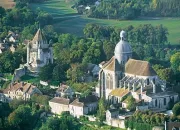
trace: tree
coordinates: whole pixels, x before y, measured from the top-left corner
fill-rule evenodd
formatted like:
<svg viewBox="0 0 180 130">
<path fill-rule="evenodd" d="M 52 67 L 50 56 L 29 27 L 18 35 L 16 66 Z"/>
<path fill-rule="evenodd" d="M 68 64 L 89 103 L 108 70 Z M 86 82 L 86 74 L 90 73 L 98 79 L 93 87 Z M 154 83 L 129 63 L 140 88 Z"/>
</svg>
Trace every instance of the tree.
<svg viewBox="0 0 180 130">
<path fill-rule="evenodd" d="M 41 80 L 47 81 L 51 79 L 52 79 L 52 77 L 53 71 L 52 71 L 54 67 L 54 65 L 53 64 L 49 64 L 47 65 L 43 66 L 45 67 L 40 68 L 39 76 Z"/>
<path fill-rule="evenodd" d="M 176 73 L 180 72 L 180 52 L 179 52 L 175 53 L 175 54 L 171 56 L 170 63 L 171 61 L 171 66 L 175 73 Z"/>
<path fill-rule="evenodd" d="M 10 109 L 9 104 L 0 102 L 0 129 L 5 129 L 5 122 L 6 116 L 7 118 L 10 113 Z"/>
<path fill-rule="evenodd" d="M 180 115 L 180 102 L 179 102 L 177 103 L 176 103 L 172 109 L 173 114 L 176 116 Z"/>
<path fill-rule="evenodd" d="M 105 119 L 105 114 L 106 110 L 105 106 L 106 108 L 105 100 L 106 99 L 102 98 L 99 100 L 98 107 L 98 113 L 97 111 L 98 115 L 99 116 L 97 116 L 100 122 L 100 125 L 104 123 L 103 122 Z"/>
<path fill-rule="evenodd" d="M 24 106 L 25 105 L 20 105 L 17 109 L 12 112 L 8 117 L 9 124 L 12 126 L 13 126 L 18 129 L 31 129 L 32 118 L 31 111 L 30 107 L 28 105 Z"/>
<path fill-rule="evenodd" d="M 136 109 L 136 101 L 135 100 L 132 96 L 128 96 L 126 100 L 127 104 L 128 104 L 127 107 L 128 110 L 132 111 Z"/>
</svg>

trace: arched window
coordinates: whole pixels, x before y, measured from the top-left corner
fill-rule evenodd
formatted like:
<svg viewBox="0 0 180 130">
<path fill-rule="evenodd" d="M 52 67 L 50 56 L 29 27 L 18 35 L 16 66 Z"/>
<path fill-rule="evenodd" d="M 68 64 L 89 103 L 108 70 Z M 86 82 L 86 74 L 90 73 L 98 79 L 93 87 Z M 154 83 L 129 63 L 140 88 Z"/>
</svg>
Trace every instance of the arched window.
<svg viewBox="0 0 180 130">
<path fill-rule="evenodd" d="M 164 98 L 164 105 L 166 105 L 166 98 Z"/>
<path fill-rule="evenodd" d="M 157 105 L 157 99 L 155 99 L 155 108 Z"/>
<path fill-rule="evenodd" d="M 153 82 L 155 85 L 155 78 L 153 78 Z"/>
<path fill-rule="evenodd" d="M 147 85 L 149 85 L 149 79 L 147 79 Z"/>
</svg>

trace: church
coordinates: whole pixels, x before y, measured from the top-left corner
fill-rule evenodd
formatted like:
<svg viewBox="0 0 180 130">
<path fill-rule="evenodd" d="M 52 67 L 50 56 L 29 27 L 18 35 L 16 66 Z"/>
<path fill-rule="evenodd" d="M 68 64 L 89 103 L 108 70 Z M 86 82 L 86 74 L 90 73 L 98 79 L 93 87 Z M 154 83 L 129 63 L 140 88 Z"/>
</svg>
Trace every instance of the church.
<svg viewBox="0 0 180 130">
<path fill-rule="evenodd" d="M 143 102 L 148 105 L 148 109 L 165 109 L 167 108 L 170 101 L 175 102 L 178 100 L 178 94 L 172 91 L 169 91 L 167 87 L 166 86 L 166 82 L 160 79 L 152 67 L 149 62 L 145 61 L 132 59 L 132 50 L 131 46 L 127 41 L 126 37 L 126 33 L 125 31 L 121 31 L 120 36 L 120 40 L 117 44 L 115 48 L 114 55 L 109 61 L 104 61 L 99 64 L 100 68 L 101 68 L 99 72 L 99 82 L 96 88 L 96 92 L 99 97 L 104 97 L 109 103 L 113 104 L 117 104 L 119 103 L 123 105 L 122 100 L 125 96 L 131 95 L 135 99 L 137 103 L 139 102 Z"/>
<path fill-rule="evenodd" d="M 38 30 L 35 35 L 32 41 L 29 42 L 27 46 L 27 61 L 26 65 L 28 70 L 29 71 L 33 73 L 38 73 L 41 67 L 42 67 L 50 63 L 53 63 L 53 56 L 52 43 L 48 42 L 43 34 L 41 29 L 38 29 Z"/>
</svg>

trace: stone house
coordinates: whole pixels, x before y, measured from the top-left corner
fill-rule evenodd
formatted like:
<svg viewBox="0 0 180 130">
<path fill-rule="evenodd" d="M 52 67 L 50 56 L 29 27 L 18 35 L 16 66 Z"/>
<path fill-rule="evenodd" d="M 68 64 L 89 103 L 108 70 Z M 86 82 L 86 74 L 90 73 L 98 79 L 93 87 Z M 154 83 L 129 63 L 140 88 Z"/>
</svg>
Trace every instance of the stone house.
<svg viewBox="0 0 180 130">
<path fill-rule="evenodd" d="M 58 97 L 72 98 L 74 94 L 74 90 L 69 86 L 64 84 L 60 84 L 60 86 L 56 91 L 56 92 L 55 96 Z"/>
<path fill-rule="evenodd" d="M 69 106 L 70 114 L 74 116 L 75 117 L 79 118 L 81 116 L 86 115 L 92 113 L 97 109 L 98 103 L 98 98 L 96 96 L 92 95 L 89 96 L 77 99 L 74 100 Z"/>
<path fill-rule="evenodd" d="M 69 109 L 70 99 L 68 99 L 61 97 L 55 97 L 49 101 L 49 105 L 51 109 L 51 112 L 55 114 L 58 114 L 59 115 L 63 112 L 69 111 Z"/>
<path fill-rule="evenodd" d="M 123 128 L 124 130 L 125 126 L 125 118 L 123 118 L 123 119 L 119 117 L 119 110 L 114 108 L 110 108 L 110 109 L 106 111 L 106 121 L 108 125 L 115 127 Z"/>
<path fill-rule="evenodd" d="M 33 94 L 42 94 L 42 92 L 35 86 L 29 83 L 22 82 L 18 83 L 17 82 L 15 83 L 11 83 L 8 88 L 4 90 L 4 95 L 8 98 L 10 99 L 8 100 L 17 99 L 29 100 Z"/>
<path fill-rule="evenodd" d="M 2 93 L 4 92 L 0 90 L 0 102 L 8 102 L 9 101 L 7 97 L 6 99 L 6 96 Z"/>
</svg>

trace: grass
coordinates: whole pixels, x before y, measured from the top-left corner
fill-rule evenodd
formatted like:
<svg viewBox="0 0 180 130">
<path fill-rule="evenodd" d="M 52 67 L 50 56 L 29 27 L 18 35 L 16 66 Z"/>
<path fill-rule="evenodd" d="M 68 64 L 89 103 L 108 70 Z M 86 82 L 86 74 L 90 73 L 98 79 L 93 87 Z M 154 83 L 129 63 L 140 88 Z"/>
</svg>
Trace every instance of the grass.
<svg viewBox="0 0 180 130">
<path fill-rule="evenodd" d="M 4 7 L 5 9 L 9 9 L 14 7 L 15 5 L 15 4 L 14 0 L 0 0 L 0 6 Z"/>
<path fill-rule="evenodd" d="M 27 75 L 25 75 L 21 77 L 21 81 L 32 83 L 37 84 L 39 84 L 40 80 L 36 77 L 31 76 Z"/>
<path fill-rule="evenodd" d="M 37 7 L 53 15 L 55 22 L 54 26 L 56 30 L 57 31 L 61 33 L 69 33 L 81 36 L 83 35 L 83 29 L 87 23 L 95 23 L 100 25 L 109 26 L 114 26 L 123 28 L 128 26 L 130 25 L 137 26 L 141 24 L 146 24 L 159 25 L 161 24 L 167 28 L 169 32 L 168 39 L 171 44 L 180 44 L 180 18 L 170 18 L 150 19 L 131 20 L 127 20 L 122 21 L 114 20 L 98 19 L 92 18 L 88 18 L 84 16 L 81 16 L 77 14 L 76 10 L 75 10 L 70 7 L 73 5 L 73 0 L 48 0 L 50 1 L 44 3 L 38 4 L 31 4 L 31 8 L 36 9 Z"/>
</svg>

